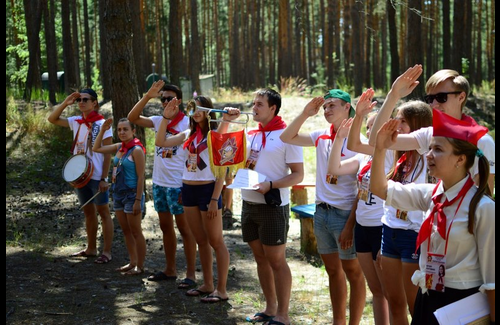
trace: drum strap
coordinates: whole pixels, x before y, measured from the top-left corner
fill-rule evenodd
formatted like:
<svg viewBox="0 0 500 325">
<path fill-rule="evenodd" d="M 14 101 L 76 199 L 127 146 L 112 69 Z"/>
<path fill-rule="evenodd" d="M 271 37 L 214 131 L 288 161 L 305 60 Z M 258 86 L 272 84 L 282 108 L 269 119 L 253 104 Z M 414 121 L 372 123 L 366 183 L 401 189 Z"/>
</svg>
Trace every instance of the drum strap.
<svg viewBox="0 0 500 325">
<path fill-rule="evenodd" d="M 87 144 L 85 153 L 85 155 L 88 149 L 92 147 L 91 146 L 91 131 L 94 124 L 95 123 L 91 123 L 91 126 L 88 133 L 87 138 Z M 75 146 L 78 139 L 79 132 L 80 130 L 81 124 L 79 124 L 79 125 L 76 136 L 75 137 L 70 150 L 70 154 L 73 155 L 74 149 Z M 94 155 L 92 149 L 90 149 L 90 156 Z"/>
</svg>

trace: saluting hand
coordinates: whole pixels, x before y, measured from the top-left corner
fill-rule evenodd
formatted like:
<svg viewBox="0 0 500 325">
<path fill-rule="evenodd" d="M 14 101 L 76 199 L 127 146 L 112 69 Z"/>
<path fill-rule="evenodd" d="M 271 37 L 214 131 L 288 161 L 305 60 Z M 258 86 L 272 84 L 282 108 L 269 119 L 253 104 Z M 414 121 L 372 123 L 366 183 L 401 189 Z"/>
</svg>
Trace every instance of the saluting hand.
<svg viewBox="0 0 500 325">
<path fill-rule="evenodd" d="M 307 115 L 309 117 L 316 115 L 319 111 L 322 105 L 324 104 L 325 100 L 324 98 L 320 96 L 321 97 L 316 97 L 311 100 L 304 108 L 303 113 Z"/>
</svg>

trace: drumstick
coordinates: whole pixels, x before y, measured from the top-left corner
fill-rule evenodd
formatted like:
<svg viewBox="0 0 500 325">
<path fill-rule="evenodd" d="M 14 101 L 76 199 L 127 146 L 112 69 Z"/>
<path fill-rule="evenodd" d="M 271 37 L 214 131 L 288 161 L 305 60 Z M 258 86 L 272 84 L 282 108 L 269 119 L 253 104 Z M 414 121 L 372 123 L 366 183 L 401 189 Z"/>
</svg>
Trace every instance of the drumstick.
<svg viewBox="0 0 500 325">
<path fill-rule="evenodd" d="M 102 192 L 98 191 L 96 194 L 85 203 L 79 208 L 82 209 L 83 209 L 84 205 L 85 206 L 91 201 L 98 195 Z"/>
</svg>

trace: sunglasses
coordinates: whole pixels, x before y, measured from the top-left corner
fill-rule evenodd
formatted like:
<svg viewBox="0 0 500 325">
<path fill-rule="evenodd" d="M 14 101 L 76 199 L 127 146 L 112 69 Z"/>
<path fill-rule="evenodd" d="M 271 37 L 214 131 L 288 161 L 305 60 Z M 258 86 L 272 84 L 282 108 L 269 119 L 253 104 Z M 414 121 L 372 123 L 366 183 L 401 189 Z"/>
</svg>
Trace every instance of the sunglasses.
<svg viewBox="0 0 500 325">
<path fill-rule="evenodd" d="M 75 100 L 78 104 L 79 103 L 83 101 L 85 103 L 87 103 L 90 99 L 91 101 L 94 99 L 88 98 L 78 98 Z"/>
<path fill-rule="evenodd" d="M 169 102 L 175 97 L 169 96 L 167 97 L 161 97 L 160 99 L 162 104 L 163 103 L 166 101 Z"/>
<path fill-rule="evenodd" d="M 459 94 L 463 92 L 461 91 L 456 91 L 452 92 L 443 92 L 432 95 L 428 95 L 424 96 L 424 99 L 426 103 L 430 104 L 435 100 L 440 103 L 445 103 L 447 100 L 448 94 Z"/>
</svg>

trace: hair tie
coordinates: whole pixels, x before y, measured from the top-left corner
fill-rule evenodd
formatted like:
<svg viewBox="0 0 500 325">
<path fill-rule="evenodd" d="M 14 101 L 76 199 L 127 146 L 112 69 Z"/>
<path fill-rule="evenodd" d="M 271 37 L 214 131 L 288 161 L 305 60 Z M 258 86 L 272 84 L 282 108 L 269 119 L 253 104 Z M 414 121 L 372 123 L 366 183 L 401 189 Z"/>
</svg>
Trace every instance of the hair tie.
<svg viewBox="0 0 500 325">
<path fill-rule="evenodd" d="M 479 149 L 477 149 L 476 154 L 477 157 L 480 158 L 484 156 L 483 152 Z"/>
</svg>

